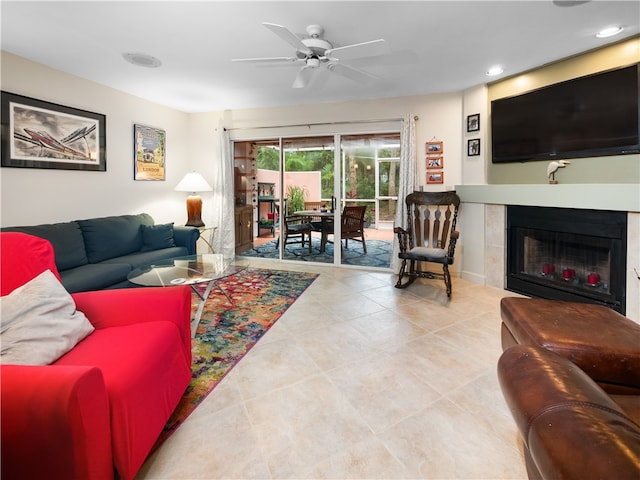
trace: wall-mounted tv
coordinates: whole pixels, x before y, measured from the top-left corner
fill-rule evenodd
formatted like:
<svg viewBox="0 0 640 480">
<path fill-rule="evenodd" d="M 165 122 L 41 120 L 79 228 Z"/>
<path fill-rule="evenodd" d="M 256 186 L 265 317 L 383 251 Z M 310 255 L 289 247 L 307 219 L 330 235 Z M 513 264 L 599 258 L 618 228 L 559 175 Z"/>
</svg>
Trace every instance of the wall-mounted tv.
<svg viewBox="0 0 640 480">
<path fill-rule="evenodd" d="M 578 78 L 512 97 L 497 99 L 491 102 L 492 163 L 497 163 L 630 154 L 640 152 L 640 73 L 640 63 L 635 65 Z"/>
</svg>

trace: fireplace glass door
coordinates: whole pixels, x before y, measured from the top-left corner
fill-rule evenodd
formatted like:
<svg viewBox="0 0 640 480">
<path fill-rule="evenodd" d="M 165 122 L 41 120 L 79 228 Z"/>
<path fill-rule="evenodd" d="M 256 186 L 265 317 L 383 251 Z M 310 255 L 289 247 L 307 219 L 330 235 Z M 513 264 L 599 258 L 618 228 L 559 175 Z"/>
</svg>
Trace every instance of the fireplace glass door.
<svg viewBox="0 0 640 480">
<path fill-rule="evenodd" d="M 604 304 L 624 314 L 626 252 L 626 214 L 619 212 L 533 207 L 509 206 L 507 210 L 507 288 L 516 292 L 538 297 L 562 300 L 588 302 Z"/>
</svg>

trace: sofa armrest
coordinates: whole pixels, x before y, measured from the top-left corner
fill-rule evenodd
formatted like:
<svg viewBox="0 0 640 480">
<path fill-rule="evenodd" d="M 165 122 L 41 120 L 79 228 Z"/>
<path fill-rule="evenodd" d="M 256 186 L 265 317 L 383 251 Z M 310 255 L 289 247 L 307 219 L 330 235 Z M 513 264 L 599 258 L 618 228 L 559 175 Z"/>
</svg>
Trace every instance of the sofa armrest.
<svg viewBox="0 0 640 480">
<path fill-rule="evenodd" d="M 174 225 L 173 229 L 174 236 L 174 240 L 177 246 L 186 247 L 189 253 L 189 255 L 193 255 L 197 254 L 197 250 L 196 243 L 200 235 L 199 229 L 195 227 L 179 226 Z"/>
<path fill-rule="evenodd" d="M 3 478 L 75 478 L 98 479 L 113 478 L 113 471 L 108 398 L 102 374 L 98 368 L 86 366 L 43 366 L 1 365 L 0 370 L 2 378 L 1 400 L 1 466 Z"/>
<path fill-rule="evenodd" d="M 175 323 L 179 330 L 183 344 L 185 357 L 189 364 L 191 363 L 191 336 L 190 332 L 191 310 L 191 288 L 184 285 L 168 287 L 148 287 L 81 292 L 72 294 L 78 311 L 82 311 L 96 329 L 153 321 L 169 321 Z"/>
<path fill-rule="evenodd" d="M 503 353 L 498 362 L 498 375 L 502 392 L 520 432 L 529 456 L 527 466 L 531 478 L 609 478 L 612 474 L 617 478 L 640 478 L 640 427 L 583 371 L 567 359 L 545 349 L 533 346 L 515 345 Z"/>
</svg>

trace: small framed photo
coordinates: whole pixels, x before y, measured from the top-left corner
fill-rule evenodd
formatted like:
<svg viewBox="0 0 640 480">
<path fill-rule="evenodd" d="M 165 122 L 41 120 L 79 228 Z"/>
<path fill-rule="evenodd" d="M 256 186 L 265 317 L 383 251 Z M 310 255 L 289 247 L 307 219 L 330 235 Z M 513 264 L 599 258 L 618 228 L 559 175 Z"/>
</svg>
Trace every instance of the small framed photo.
<svg viewBox="0 0 640 480">
<path fill-rule="evenodd" d="M 433 141 L 429 142 L 426 142 L 426 154 L 429 155 L 441 155 L 443 152 L 443 142 L 441 141 Z"/>
<path fill-rule="evenodd" d="M 160 129 L 136 124 L 134 127 L 134 180 L 138 181 L 145 180 L 165 180 L 165 162 L 166 140 L 166 132 Z"/>
<path fill-rule="evenodd" d="M 467 116 L 467 132 L 472 132 L 481 130 L 480 129 L 480 114 L 478 113 L 479 114 L 475 114 Z"/>
<path fill-rule="evenodd" d="M 427 184 L 442 184 L 444 180 L 444 176 L 443 172 L 439 171 L 440 172 L 428 172 L 427 175 Z"/>
<path fill-rule="evenodd" d="M 467 155 L 470 156 L 479 156 L 480 154 L 480 139 L 470 139 L 469 141 L 468 139 Z"/>
<path fill-rule="evenodd" d="M 443 167 L 443 156 L 441 155 L 439 156 L 427 156 L 426 161 L 426 168 L 429 169 L 442 169 Z"/>
</svg>

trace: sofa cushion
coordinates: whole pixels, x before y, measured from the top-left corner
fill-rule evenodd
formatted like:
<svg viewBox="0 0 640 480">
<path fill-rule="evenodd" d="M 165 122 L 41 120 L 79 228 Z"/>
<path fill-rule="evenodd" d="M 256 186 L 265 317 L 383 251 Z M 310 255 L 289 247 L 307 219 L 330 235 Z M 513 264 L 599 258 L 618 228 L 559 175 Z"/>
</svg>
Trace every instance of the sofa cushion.
<svg viewBox="0 0 640 480">
<path fill-rule="evenodd" d="M 77 311 L 73 299 L 50 270 L 44 272 L 6 296 L 0 298 L 0 309 L 2 317 L 2 324 L 0 328 L 0 362 L 6 364 L 37 365 L 48 365 L 70 350 L 81 340 L 95 330 L 82 312 Z"/>
<path fill-rule="evenodd" d="M 105 265 L 114 263 L 121 264 L 128 264 L 132 269 L 135 268 L 145 267 L 150 265 L 164 263 L 164 264 L 177 257 L 182 257 L 188 255 L 188 250 L 184 247 L 172 247 L 163 249 L 144 252 L 139 252 L 110 259 L 100 263 L 99 265 Z"/>
<path fill-rule="evenodd" d="M 78 221 L 83 235 L 88 259 L 90 263 L 97 263 L 101 261 L 139 251 L 143 246 L 140 224 L 153 225 L 153 220 L 150 215 L 143 213 L 136 215 L 125 215 L 90 219 Z"/>
<path fill-rule="evenodd" d="M 56 265 L 59 271 L 65 270 L 87 264 L 88 260 L 85 248 L 83 235 L 78 222 L 66 222 L 68 223 L 45 224 L 41 225 L 3 228 L 2 231 L 9 231 L 25 233 L 49 240 L 54 248 Z"/>
<path fill-rule="evenodd" d="M 155 225 L 141 225 L 141 229 L 143 245 L 141 251 L 149 251 L 172 247 L 176 246 L 173 231 L 173 223 L 167 223 L 169 224 Z"/>
<path fill-rule="evenodd" d="M 620 314 L 602 305 L 531 298 L 506 297 L 501 300 L 501 317 L 504 325 L 502 335 L 504 346 L 511 344 L 508 333 L 519 344 L 540 346 L 565 357 L 582 369 L 608 392 L 615 393 L 622 387 L 634 389 L 636 394 L 640 386 L 640 325 Z"/>
<path fill-rule="evenodd" d="M 125 281 L 128 274 L 132 269 L 131 265 L 124 263 L 117 263 L 109 264 L 102 263 L 98 264 L 89 264 L 62 272 L 60 272 L 63 285 L 70 293 L 74 293 L 84 291 L 100 290 L 111 286 L 117 283 Z"/>
</svg>

